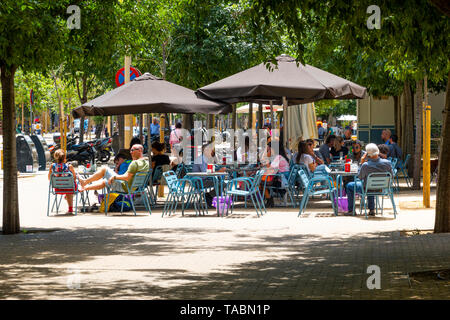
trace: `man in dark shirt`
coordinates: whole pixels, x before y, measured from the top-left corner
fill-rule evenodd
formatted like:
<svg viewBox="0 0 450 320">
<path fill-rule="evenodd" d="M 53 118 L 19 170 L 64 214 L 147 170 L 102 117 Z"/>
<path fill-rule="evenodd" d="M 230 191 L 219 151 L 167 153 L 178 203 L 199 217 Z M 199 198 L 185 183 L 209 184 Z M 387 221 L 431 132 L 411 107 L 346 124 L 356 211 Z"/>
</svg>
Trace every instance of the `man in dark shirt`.
<svg viewBox="0 0 450 320">
<path fill-rule="evenodd" d="M 164 143 L 162 143 L 155 141 L 152 145 L 152 152 L 153 154 L 151 159 L 152 161 L 152 170 L 153 168 L 152 177 L 153 175 L 156 167 L 166 165 L 170 165 L 170 159 L 165 153 L 164 155 L 165 147 Z"/>
<path fill-rule="evenodd" d="M 368 176 L 372 173 L 378 172 L 385 173 L 389 173 L 394 177 L 391 164 L 389 160 L 383 159 L 379 157 L 379 149 L 375 144 L 371 143 L 366 146 L 366 154 L 363 158 L 364 163 L 361 166 L 358 173 L 358 178 L 363 182 L 351 182 L 347 184 L 346 190 L 348 198 L 348 214 L 352 214 L 353 210 L 354 200 L 354 190 L 356 187 L 356 192 L 361 193 L 366 182 Z M 375 214 L 375 210 L 374 197 L 369 195 L 368 199 L 369 215 L 374 216 Z M 364 161 L 366 157 L 369 161 Z"/>
<path fill-rule="evenodd" d="M 399 164 L 402 159 L 402 151 L 400 147 L 399 147 L 397 143 L 398 139 L 398 136 L 394 134 L 390 137 L 390 145 L 388 145 L 389 149 L 388 157 L 395 158 L 399 159 L 398 160 L 397 165 Z"/>
<path fill-rule="evenodd" d="M 332 160 L 331 161 L 330 148 L 334 145 L 334 141 L 336 137 L 335 135 L 329 135 L 327 138 L 325 143 L 320 146 L 319 150 L 320 154 L 321 152 L 322 158 L 326 163 L 324 164 L 330 164 Z"/>
</svg>

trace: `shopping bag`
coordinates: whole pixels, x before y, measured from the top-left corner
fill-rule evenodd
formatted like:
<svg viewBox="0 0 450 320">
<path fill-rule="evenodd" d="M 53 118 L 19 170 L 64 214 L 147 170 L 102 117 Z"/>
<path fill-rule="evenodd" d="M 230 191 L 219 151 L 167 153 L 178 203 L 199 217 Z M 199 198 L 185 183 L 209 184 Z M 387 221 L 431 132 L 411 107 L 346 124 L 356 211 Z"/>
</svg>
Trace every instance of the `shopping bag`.
<svg viewBox="0 0 450 320">
<path fill-rule="evenodd" d="M 110 193 L 108 203 L 108 212 L 110 209 L 110 207 L 114 202 L 119 195 L 120 194 L 114 193 Z M 105 197 L 104 195 L 102 201 L 101 199 L 101 203 L 100 207 L 99 212 L 104 212 L 105 210 Z M 100 197 L 99 198 L 100 200 Z"/>
<path fill-rule="evenodd" d="M 344 213 L 348 212 L 348 198 L 346 197 L 338 197 L 338 212 Z"/>
</svg>

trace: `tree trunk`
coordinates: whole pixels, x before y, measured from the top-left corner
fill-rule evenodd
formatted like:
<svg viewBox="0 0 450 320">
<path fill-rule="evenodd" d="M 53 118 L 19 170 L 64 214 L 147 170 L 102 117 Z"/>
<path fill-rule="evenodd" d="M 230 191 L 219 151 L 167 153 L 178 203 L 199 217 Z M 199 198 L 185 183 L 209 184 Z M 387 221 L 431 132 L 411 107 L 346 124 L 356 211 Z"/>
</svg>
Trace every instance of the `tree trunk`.
<svg viewBox="0 0 450 320">
<path fill-rule="evenodd" d="M 19 207 L 18 191 L 17 168 L 16 140 L 15 137 L 15 127 L 16 115 L 14 97 L 14 78 L 16 67 L 12 66 L 8 67 L 2 64 L 1 69 L 2 100 L 3 136 L 4 160 L 3 197 L 3 234 L 14 234 L 20 232 Z"/>
<path fill-rule="evenodd" d="M 400 101 L 399 96 L 393 96 L 394 102 L 394 117 L 395 129 L 395 133 L 400 139 L 400 135 L 399 114 L 399 108 L 400 110 L 399 101 Z"/>
<path fill-rule="evenodd" d="M 413 157 L 414 151 L 414 147 L 413 125 L 414 125 L 413 118 L 413 100 L 411 88 L 409 82 L 405 81 L 404 85 L 404 89 L 403 93 L 404 101 L 402 108 L 402 123 L 401 127 L 402 131 L 402 148 L 405 158 L 408 153 Z M 411 158 L 409 162 L 408 170 L 408 174 L 412 177 L 412 169 L 414 164 Z"/>
<path fill-rule="evenodd" d="M 236 130 L 237 115 L 236 110 L 237 107 L 236 104 L 233 104 L 232 121 L 231 129 Z"/>
<path fill-rule="evenodd" d="M 423 105 L 422 107 L 423 99 L 423 81 L 417 81 L 416 84 L 415 114 L 415 124 L 416 128 L 415 141 L 415 150 L 413 159 L 414 163 L 413 180 L 413 190 L 419 190 L 421 187 L 421 179 L 422 157 L 422 150 L 423 152 L 422 143 L 422 119 L 423 117 L 422 113 Z"/>
<path fill-rule="evenodd" d="M 87 85 L 87 76 L 83 74 L 82 79 L 82 93 L 79 92 L 78 78 L 76 82 L 78 91 L 78 92 L 80 103 L 83 104 L 87 102 L 87 94 L 88 90 Z M 85 117 L 83 116 L 81 117 L 80 118 L 80 126 L 79 143 L 82 143 L 84 140 L 84 133 L 85 135 L 84 125 Z"/>
<path fill-rule="evenodd" d="M 212 114 L 207 114 L 207 118 L 206 123 L 207 124 L 206 128 L 209 129 L 210 129 L 214 128 L 214 124 L 215 116 Z"/>
<path fill-rule="evenodd" d="M 145 115 L 141 114 L 139 116 L 139 138 L 142 144 L 143 146 L 144 144 L 144 140 L 143 142 L 144 137 L 143 130 L 144 124 L 143 126 L 144 116 Z"/>
<path fill-rule="evenodd" d="M 450 159 L 450 71 L 448 74 L 446 96 L 445 107 L 443 115 L 443 124 L 441 134 L 441 142 L 439 158 L 438 177 L 436 197 L 436 214 L 434 232 L 437 233 L 443 233 L 450 232 L 450 165 L 449 167 Z"/>
<path fill-rule="evenodd" d="M 191 114 L 183 114 L 183 128 L 189 130 L 191 130 L 193 127 L 193 115 Z"/>
<path fill-rule="evenodd" d="M 96 139 L 100 139 L 102 131 L 103 131 L 103 126 L 104 128 L 103 121 L 102 123 L 96 124 L 95 131 L 95 137 Z"/>
</svg>

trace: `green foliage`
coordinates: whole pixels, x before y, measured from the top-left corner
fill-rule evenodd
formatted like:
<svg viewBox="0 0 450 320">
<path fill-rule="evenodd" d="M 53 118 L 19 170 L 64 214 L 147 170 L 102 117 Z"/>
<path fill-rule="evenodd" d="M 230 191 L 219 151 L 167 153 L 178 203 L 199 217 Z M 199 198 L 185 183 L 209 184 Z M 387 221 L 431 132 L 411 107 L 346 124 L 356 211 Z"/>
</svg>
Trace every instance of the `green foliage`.
<svg viewBox="0 0 450 320">
<path fill-rule="evenodd" d="M 266 53 L 274 51 L 280 42 L 270 42 L 260 34 L 256 34 L 248 27 L 248 23 L 244 20 L 245 16 L 245 7 L 238 4 L 229 4 L 223 1 L 204 1 L 188 2 L 184 4 L 181 18 L 174 28 L 173 52 L 168 62 L 168 79 L 185 86 L 195 89 L 260 63 L 266 57 Z"/>
<path fill-rule="evenodd" d="M 336 117 L 343 115 L 356 115 L 356 100 L 322 100 L 314 103 L 317 117 L 321 117 L 326 120 L 330 114 Z"/>
<path fill-rule="evenodd" d="M 374 1 L 366 0 L 348 3 L 338 0 L 324 2 L 312 0 L 299 1 L 287 0 L 249 0 L 253 11 L 252 20 L 260 27 L 268 21 L 266 17 L 262 23 L 261 16 L 279 19 L 285 23 L 292 42 L 291 46 L 301 61 L 309 62 L 328 71 L 332 72 L 368 87 L 369 91 L 375 95 L 385 94 L 396 95 L 401 91 L 400 83 L 406 80 L 420 80 L 426 73 L 433 84 L 442 82 L 447 76 L 450 66 L 448 55 L 450 51 L 450 20 L 425 0 L 411 0 L 404 2 L 386 0 L 375 3 L 381 10 L 381 29 L 368 30 L 366 22 L 370 15 L 365 11 Z"/>
<path fill-rule="evenodd" d="M 49 65 L 54 65 L 63 60 L 62 52 L 60 49 L 63 42 L 66 26 L 65 16 L 67 6 L 71 3 L 67 0 L 56 1 L 50 0 L 32 1 L 22 0 L 1 0 L 0 5 L 0 65 L 21 67 L 25 70 L 46 71 Z"/>
</svg>

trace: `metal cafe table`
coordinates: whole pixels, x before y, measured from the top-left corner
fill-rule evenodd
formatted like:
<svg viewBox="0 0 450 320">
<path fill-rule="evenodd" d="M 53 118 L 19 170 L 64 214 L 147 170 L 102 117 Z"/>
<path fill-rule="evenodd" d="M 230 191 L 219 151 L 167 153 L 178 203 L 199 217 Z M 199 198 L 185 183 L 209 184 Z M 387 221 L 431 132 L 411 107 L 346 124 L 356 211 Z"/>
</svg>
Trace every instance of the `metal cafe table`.
<svg viewBox="0 0 450 320">
<path fill-rule="evenodd" d="M 217 199 L 223 195 L 223 183 L 224 177 L 228 175 L 228 173 L 226 172 L 189 172 L 185 175 L 187 176 L 205 178 L 211 178 L 213 181 Z M 217 215 L 220 216 L 219 211 L 219 206 L 217 203 Z"/>
<path fill-rule="evenodd" d="M 333 180 L 337 182 L 338 182 L 337 177 L 353 177 L 353 181 L 355 182 L 355 186 L 353 192 L 354 193 L 353 198 L 354 201 L 353 206 L 353 215 L 355 215 L 355 211 L 356 193 L 356 185 L 358 173 L 358 170 L 354 171 L 347 172 L 343 170 L 331 170 L 330 175 L 333 176 Z M 339 196 L 339 191 L 338 194 Z"/>
</svg>

